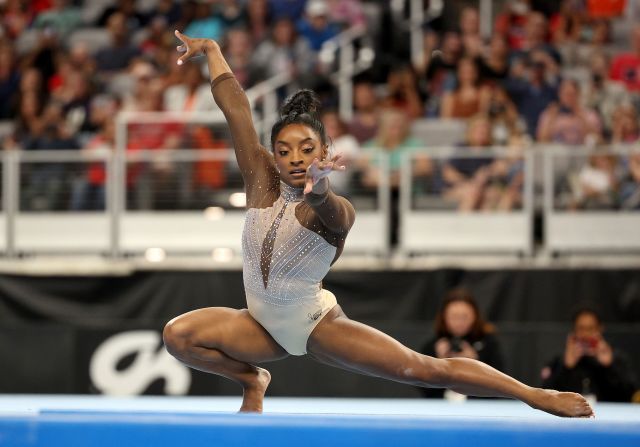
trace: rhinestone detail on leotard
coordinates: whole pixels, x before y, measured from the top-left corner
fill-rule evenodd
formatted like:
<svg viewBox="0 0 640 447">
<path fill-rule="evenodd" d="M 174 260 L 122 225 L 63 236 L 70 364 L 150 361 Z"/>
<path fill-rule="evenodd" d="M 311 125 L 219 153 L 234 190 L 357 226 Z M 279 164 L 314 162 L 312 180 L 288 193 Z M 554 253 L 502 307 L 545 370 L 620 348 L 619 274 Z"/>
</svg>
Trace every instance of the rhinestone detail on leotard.
<svg viewBox="0 0 640 447">
<path fill-rule="evenodd" d="M 281 182 L 280 196 L 270 208 L 248 208 L 243 235 L 243 275 L 246 292 L 258 297 L 263 301 L 272 305 L 285 306 L 295 305 L 309 299 L 315 299 L 320 290 L 320 282 L 328 271 L 337 249 L 318 234 L 302 226 L 295 215 L 296 208 L 303 199 L 303 190 L 291 187 Z"/>
</svg>

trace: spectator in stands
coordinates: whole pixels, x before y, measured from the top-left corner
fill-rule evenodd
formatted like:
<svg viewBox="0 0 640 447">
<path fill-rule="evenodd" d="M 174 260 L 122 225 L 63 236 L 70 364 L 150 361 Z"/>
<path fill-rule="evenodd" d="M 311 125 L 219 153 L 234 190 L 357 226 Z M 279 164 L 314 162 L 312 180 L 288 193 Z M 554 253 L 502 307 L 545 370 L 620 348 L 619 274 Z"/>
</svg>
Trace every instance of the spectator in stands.
<svg viewBox="0 0 640 447">
<path fill-rule="evenodd" d="M 360 0 L 326 0 L 329 10 L 329 17 L 332 22 L 338 24 L 344 29 L 351 27 L 367 27 L 366 18 Z"/>
<path fill-rule="evenodd" d="M 580 0 L 562 0 L 558 11 L 550 17 L 549 29 L 551 36 L 551 40 L 555 46 L 561 48 L 575 46 L 580 40 L 582 36 L 582 26 L 587 19 L 586 15 L 586 11 Z M 563 56 L 563 60 L 567 63 L 571 63 L 571 58 L 565 59 Z"/>
<path fill-rule="evenodd" d="M 88 77 L 84 73 L 71 69 L 66 79 L 64 85 L 52 96 L 62 102 L 64 117 L 70 133 L 75 134 L 91 130 L 90 123 L 90 105 L 93 89 Z"/>
<path fill-rule="evenodd" d="M 273 17 L 277 20 L 283 18 L 287 18 L 294 23 L 302 17 L 307 0 L 268 0 L 269 9 Z"/>
<path fill-rule="evenodd" d="M 115 13 L 119 13 L 124 14 L 126 26 L 131 32 L 137 31 L 147 24 L 147 17 L 136 9 L 136 0 L 117 0 L 116 3 L 106 7 L 105 9 L 98 19 L 97 24 L 98 27 L 105 27 L 108 23 L 111 16 Z"/>
<path fill-rule="evenodd" d="M 572 210 L 606 210 L 615 209 L 617 205 L 619 181 L 618 162 L 618 157 L 612 154 L 594 154 L 589 157 L 587 162 L 578 172 L 576 178 L 571 186 L 573 194 L 573 200 L 569 207 Z"/>
<path fill-rule="evenodd" d="M 206 0 L 202 1 L 198 1 L 197 3 L 194 20 L 186 26 L 185 33 L 197 38 L 204 38 L 218 40 L 223 36 L 224 30 L 222 20 L 217 16 L 213 14 L 212 3 Z"/>
<path fill-rule="evenodd" d="M 2 42 L 0 45 L 0 120 L 10 119 L 14 115 L 17 97 L 16 96 L 20 82 L 20 77 L 13 49 L 8 43 Z"/>
<path fill-rule="evenodd" d="M 335 171 L 331 173 L 330 178 L 332 188 L 339 194 L 347 197 L 350 196 L 352 179 L 354 174 L 352 167 L 360 163 L 361 150 L 360 145 L 353 135 L 349 134 L 346 123 L 340 117 L 336 111 L 326 110 L 321 114 L 321 120 L 331 143 L 330 152 L 334 155 L 342 155 L 341 164 L 347 167 L 347 171 Z"/>
<path fill-rule="evenodd" d="M 605 133 L 608 137 L 612 135 L 614 122 L 613 117 L 615 111 L 621 104 L 629 102 L 629 94 L 623 84 L 608 79 L 609 65 L 607 56 L 603 53 L 596 53 L 591 56 L 590 67 L 590 77 L 584 90 L 584 96 L 583 101 L 586 107 L 595 110 L 601 118 Z"/>
<path fill-rule="evenodd" d="M 104 162 L 94 162 L 89 165 L 85 175 L 75 179 L 72 189 L 71 202 L 71 210 L 104 210 L 106 197 L 105 193 L 106 171 Z M 93 154 L 98 153 L 106 156 L 112 152 L 115 145 L 115 127 L 114 116 L 117 111 L 115 107 L 115 101 L 102 97 L 97 97 L 94 102 L 93 107 L 100 106 L 111 112 L 112 115 L 103 121 L 99 132 L 83 146 L 82 150 Z"/>
<path fill-rule="evenodd" d="M 205 79 L 202 72 L 202 68 L 199 64 L 193 63 L 184 67 L 183 72 L 183 81 L 179 84 L 171 86 L 164 91 L 163 110 L 174 112 L 187 112 L 212 110 L 216 108 L 215 104 L 211 96 L 209 83 Z"/>
<path fill-rule="evenodd" d="M 95 74 L 96 68 L 96 63 L 85 42 L 69 42 L 68 61 L 72 68 L 90 78 Z"/>
<path fill-rule="evenodd" d="M 532 51 L 543 51 L 553 58 L 558 64 L 561 63 L 561 57 L 559 53 L 553 46 L 548 43 L 548 27 L 547 20 L 542 13 L 536 11 L 532 11 L 527 14 L 527 18 L 524 37 L 518 49 L 512 52 L 510 58 L 512 61 L 516 59 L 526 59 Z"/>
<path fill-rule="evenodd" d="M 50 29 L 55 32 L 64 40 L 76 29 L 82 24 L 81 10 L 77 7 L 73 6 L 69 0 L 54 0 L 52 8 L 39 14 L 33 22 L 33 26 L 38 29 Z"/>
<path fill-rule="evenodd" d="M 602 128 L 600 119 L 594 110 L 584 107 L 581 102 L 579 84 L 573 79 L 564 79 L 561 83 L 559 89 L 559 101 L 548 106 L 540 117 L 537 132 L 537 140 L 541 142 L 552 142 L 571 145 L 579 145 L 589 142 L 593 144 L 599 142 L 602 136 Z"/>
<path fill-rule="evenodd" d="M 111 45 L 98 51 L 95 58 L 97 68 L 103 76 L 108 77 L 118 71 L 123 70 L 128 67 L 129 63 L 140 54 L 140 50 L 129 42 L 130 30 L 127 28 L 125 15 L 120 12 L 115 12 L 108 18 L 107 28 L 110 34 L 111 40 Z"/>
<path fill-rule="evenodd" d="M 67 178 L 67 166 L 59 163 L 43 163 L 29 166 L 24 170 L 27 174 L 27 184 L 23 186 L 24 191 L 22 209 L 33 210 L 54 210 L 68 207 L 63 202 L 63 192 Z M 78 142 L 70 131 L 64 119 L 63 112 L 63 105 L 56 101 L 50 101 L 45 108 L 37 126 L 32 127 L 32 132 L 25 142 L 24 149 L 29 150 L 73 150 L 79 148 Z"/>
<path fill-rule="evenodd" d="M 119 92 L 122 99 L 122 111 L 139 112 L 161 110 L 164 103 L 161 90 L 159 106 L 152 103 L 158 90 L 157 85 L 161 78 L 159 78 L 155 69 L 150 63 L 140 60 L 136 60 L 131 65 L 129 71 L 129 75 L 134 84 L 131 90 L 124 93 Z"/>
<path fill-rule="evenodd" d="M 627 102 L 625 103 L 621 103 L 614 111 L 612 115 L 612 126 L 611 143 L 622 143 L 629 144 L 637 142 L 640 138 L 640 128 L 638 120 L 638 114 L 636 108 L 631 104 Z"/>
<path fill-rule="evenodd" d="M 16 39 L 31 23 L 34 15 L 34 11 L 31 6 L 29 1 L 25 0 L 6 0 L 0 7 L 0 25 L 4 31 L 5 36 L 12 40 Z"/>
<path fill-rule="evenodd" d="M 490 118 L 492 126 L 492 140 L 495 145 L 504 146 L 513 146 L 523 144 L 522 138 L 525 131 L 525 123 L 521 120 L 516 107 L 509 97 L 505 89 L 498 85 L 492 88 L 488 106 L 488 117 Z"/>
<path fill-rule="evenodd" d="M 511 68 L 510 75 L 504 85 L 509 95 L 513 100 L 519 112 L 523 117 L 526 124 L 528 134 L 535 137 L 540 115 L 551 103 L 557 99 L 557 91 L 556 76 L 559 70 L 555 61 L 543 52 L 533 52 L 528 59 L 514 62 Z M 554 77 L 550 82 L 549 77 Z"/>
<path fill-rule="evenodd" d="M 381 100 L 381 107 L 399 109 L 412 119 L 420 117 L 424 115 L 423 104 L 419 93 L 417 80 L 414 72 L 412 66 L 408 64 L 404 64 L 393 68 L 389 73 L 387 80 L 387 95 Z"/>
<path fill-rule="evenodd" d="M 271 13 L 267 0 L 248 0 L 246 5 L 247 23 L 247 27 L 251 35 L 254 45 L 257 45 L 269 37 L 269 31 L 271 24 Z"/>
<path fill-rule="evenodd" d="M 374 86 L 369 80 L 357 80 L 354 85 L 353 97 L 354 107 L 354 114 L 349 126 L 349 133 L 354 136 L 359 143 L 362 144 L 374 138 L 378 130 L 379 118 L 379 103 Z"/>
<path fill-rule="evenodd" d="M 530 10 L 529 1 L 521 0 L 510 0 L 504 4 L 505 10 L 499 14 L 496 18 L 494 26 L 494 31 L 506 38 L 510 49 L 514 50 L 518 50 L 522 48 L 525 37 L 525 30 L 527 23 Z"/>
<path fill-rule="evenodd" d="M 13 138 L 19 148 L 23 148 L 28 141 L 35 137 L 40 131 L 41 114 L 43 109 L 43 103 L 42 96 L 32 90 L 21 92 L 18 103 L 18 114 L 15 122 Z"/>
<path fill-rule="evenodd" d="M 250 86 L 251 66 L 251 59 L 254 48 L 252 42 L 250 33 L 246 29 L 240 28 L 232 28 L 226 34 L 223 46 L 223 52 L 228 63 L 238 81 L 243 88 L 247 88 Z"/>
<path fill-rule="evenodd" d="M 635 153 L 629 156 L 626 162 L 627 171 L 621 182 L 620 193 L 620 208 L 624 210 L 640 210 L 640 154 Z"/>
<path fill-rule="evenodd" d="M 324 0 L 309 0 L 305 9 L 305 15 L 297 24 L 297 29 L 299 34 L 308 41 L 312 50 L 318 52 L 324 43 L 337 35 L 340 31 L 338 26 L 330 20 L 328 6 Z"/>
<path fill-rule="evenodd" d="M 486 149 L 493 145 L 491 120 L 485 115 L 476 115 L 469 120 L 465 142 L 461 147 L 465 152 L 472 151 L 478 154 L 472 157 L 454 157 L 446 161 L 442 169 L 442 176 L 444 195 L 445 199 L 454 202 L 460 211 L 486 210 L 496 210 L 508 211 L 520 204 L 522 199 L 523 168 L 521 158 L 497 158 L 490 153 L 486 153 Z"/>
<path fill-rule="evenodd" d="M 306 40 L 299 37 L 296 33 L 293 22 L 287 18 L 280 18 L 274 23 L 271 38 L 262 42 L 256 49 L 252 58 L 253 79 L 263 79 L 287 72 L 292 78 L 290 89 L 299 88 L 313 73 L 315 66 L 315 56 Z"/>
<path fill-rule="evenodd" d="M 219 2 L 216 9 L 216 16 L 221 20 L 223 28 L 226 30 L 235 27 L 239 27 L 246 26 L 246 18 L 244 9 L 239 0 L 224 0 Z"/>
<path fill-rule="evenodd" d="M 449 291 L 446 295 L 435 318 L 434 326 L 435 336 L 425 344 L 420 353 L 439 358 L 463 357 L 479 360 L 499 370 L 503 368 L 503 362 L 499 344 L 495 335 L 496 331 L 495 327 L 483 319 L 473 294 L 467 289 L 460 287 Z M 451 392 L 440 389 L 423 389 L 426 397 L 449 397 Z"/>
<path fill-rule="evenodd" d="M 400 215 L 398 211 L 399 189 L 401 180 L 400 176 L 402 161 L 406 154 L 417 153 L 410 163 L 413 177 L 419 179 L 429 177 L 432 173 L 432 162 L 426 155 L 417 152 L 423 147 L 423 143 L 418 139 L 410 135 L 411 120 L 404 112 L 398 109 L 385 109 L 381 112 L 379 129 L 375 138 L 364 145 L 364 154 L 368 155 L 368 160 L 363 164 L 361 181 L 364 188 L 376 191 L 381 180 L 380 160 L 377 156 L 382 153 L 388 155 L 389 179 L 389 185 L 391 189 L 391 211 L 390 242 L 393 247 L 397 242 Z"/>
<path fill-rule="evenodd" d="M 474 59 L 467 57 L 463 57 L 458 64 L 456 74 L 456 85 L 455 89 L 444 94 L 442 101 L 440 112 L 440 118 L 468 118 L 479 113 L 486 113 L 488 110 L 488 105 L 490 97 L 490 89 L 481 85 L 477 66 Z"/>
<path fill-rule="evenodd" d="M 632 30 L 631 39 L 632 51 L 620 54 L 613 58 L 609 75 L 610 79 L 624 83 L 627 89 L 632 92 L 636 92 L 640 91 L 640 25 L 636 25 Z"/>
<path fill-rule="evenodd" d="M 480 79 L 485 82 L 491 85 L 505 80 L 509 74 L 509 67 L 508 56 L 509 52 L 507 43 L 504 37 L 496 33 L 491 38 L 487 51 L 483 54 L 479 55 L 476 60 L 479 70 Z"/>
<path fill-rule="evenodd" d="M 459 23 L 459 27 L 461 34 L 461 38 L 464 56 L 475 58 L 480 57 L 482 53 L 483 40 L 480 34 L 480 18 L 478 9 L 471 6 L 465 6 L 460 13 Z"/>
<path fill-rule="evenodd" d="M 146 29 L 146 38 L 140 43 L 139 47 L 143 55 L 153 58 L 157 52 L 164 48 L 168 39 L 167 25 L 167 21 L 165 17 L 160 15 L 155 15 L 150 21 Z"/>
<path fill-rule="evenodd" d="M 428 64 L 425 75 L 427 83 L 427 116 L 438 116 L 440 108 L 440 101 L 446 89 L 448 79 L 456 74 L 458 62 L 462 54 L 462 48 L 461 39 L 459 33 L 454 31 L 446 31 L 442 37 L 441 42 L 441 50 L 435 52 Z"/>
<path fill-rule="evenodd" d="M 598 314 L 591 308 L 582 308 L 574 314 L 572 332 L 568 335 L 563 355 L 555 358 L 542 370 L 543 387 L 555 389 L 561 391 L 575 391 L 586 396 L 590 395 L 601 401 L 630 402 L 636 387 L 635 379 L 625 354 L 611 346 L 605 339 L 603 335 L 604 327 Z"/>
<path fill-rule="evenodd" d="M 163 17 L 168 25 L 169 29 L 174 29 L 173 25 L 177 24 L 181 17 L 181 8 L 184 8 L 184 5 L 179 4 L 172 0 L 159 0 L 154 12 L 155 17 Z M 180 28 L 185 28 L 183 27 L 177 27 Z"/>
<path fill-rule="evenodd" d="M 364 151 L 372 157 L 372 162 L 365 174 L 365 185 L 376 188 L 380 177 L 378 162 L 373 160 L 373 156 L 383 150 L 389 156 L 390 184 L 392 188 L 398 188 L 400 184 L 400 172 L 403 155 L 419 150 L 424 144 L 418 139 L 411 136 L 410 131 L 411 120 L 401 109 L 382 109 L 379 129 L 375 138 L 364 144 Z M 428 159 L 420 157 L 413 164 L 415 175 L 428 175 L 431 171 L 431 163 Z"/>
</svg>

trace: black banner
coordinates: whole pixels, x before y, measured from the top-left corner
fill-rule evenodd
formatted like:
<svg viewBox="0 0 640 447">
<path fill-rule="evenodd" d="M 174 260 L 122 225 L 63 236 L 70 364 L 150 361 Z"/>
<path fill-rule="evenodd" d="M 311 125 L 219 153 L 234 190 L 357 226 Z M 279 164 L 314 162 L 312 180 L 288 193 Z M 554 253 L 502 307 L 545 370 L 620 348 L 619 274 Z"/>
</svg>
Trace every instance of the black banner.
<svg viewBox="0 0 640 447">
<path fill-rule="evenodd" d="M 170 357 L 162 347 L 161 332 L 166 321 L 186 311 L 207 306 L 244 307 L 241 272 L 197 272 L 153 271 L 113 277 L 38 277 L 0 275 L 0 393 L 63 393 L 239 395 L 239 386 L 227 380 L 188 369 Z M 324 286 L 335 293 L 345 312 L 352 318 L 371 324 L 417 350 L 432 334 L 432 321 L 444 293 L 455 285 L 466 285 L 475 293 L 484 314 L 499 327 L 498 336 L 505 361 L 505 371 L 530 384 L 539 385 L 539 371 L 548 360 L 563 349 L 571 312 L 578 303 L 589 301 L 600 308 L 606 324 L 606 337 L 613 345 L 626 351 L 639 369 L 640 348 L 640 273 L 635 270 L 557 270 L 469 271 L 451 269 L 433 271 L 333 272 L 325 279 Z M 266 366 L 273 374 L 269 395 L 298 396 L 416 397 L 421 394 L 411 387 L 366 377 L 320 365 L 308 358 L 293 357 Z"/>
</svg>

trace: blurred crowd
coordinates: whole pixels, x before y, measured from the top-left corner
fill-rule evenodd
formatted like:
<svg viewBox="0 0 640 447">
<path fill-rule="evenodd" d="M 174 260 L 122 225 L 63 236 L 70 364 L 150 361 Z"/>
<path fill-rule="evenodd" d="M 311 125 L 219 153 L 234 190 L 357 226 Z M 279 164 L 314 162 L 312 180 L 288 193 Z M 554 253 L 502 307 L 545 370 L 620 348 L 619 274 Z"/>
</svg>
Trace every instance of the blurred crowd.
<svg viewBox="0 0 640 447">
<path fill-rule="evenodd" d="M 423 57 L 412 59 L 407 24 L 409 1 L 381 2 L 361 0 L 89 0 L 6 0 L 0 4 L 0 128 L 3 149 L 110 151 L 114 144 L 114 118 L 118 112 L 183 112 L 215 110 L 204 65 L 198 61 L 178 67 L 174 28 L 192 36 L 217 39 L 239 82 L 246 88 L 285 71 L 295 79 L 288 88 L 311 87 L 320 93 L 326 112 L 322 117 L 336 151 L 344 154 L 353 174 L 335 177 L 333 186 L 342 193 L 376 190 L 381 178 L 376 152 L 389 153 L 391 197 L 397 197 L 403 155 L 416 152 L 411 172 L 422 191 L 440 198 L 437 206 L 463 210 L 512 210 L 522 205 L 523 166 L 522 151 L 532 144 L 565 144 L 580 150 L 609 144 L 636 143 L 640 135 L 640 26 L 633 26 L 627 8 L 635 8 L 636 0 L 599 2 L 588 0 L 506 0 L 492 3 L 497 8 L 490 35 L 482 35 L 478 1 L 435 2 L 423 1 L 428 13 L 423 28 Z M 640 157 L 594 154 L 567 168 L 568 173 L 558 180 L 559 206 L 570 209 L 640 209 Z M 60 170 L 45 166 L 28 168 L 23 205 L 30 209 L 64 208 L 97 210 L 104 206 L 105 167 L 93 164 L 61 192 Z M 219 161 L 196 164 L 188 175 L 164 159 L 149 166 L 138 166 L 126 175 L 129 186 L 147 185 L 134 194 L 140 208 L 170 207 L 172 199 L 154 199 L 154 191 L 169 190 L 206 198 L 206 192 L 225 186 L 225 168 Z M 364 27 L 375 55 L 372 67 L 354 79 L 352 118 L 345 121 L 337 112 L 338 91 L 329 78 L 336 65 L 321 56 L 322 45 L 350 27 Z M 164 124 L 131 124 L 126 149 L 224 148 L 230 144 L 227 137 L 203 126 Z M 451 136 L 452 147 L 474 151 L 472 157 L 428 158 L 421 150 L 430 144 L 429 134 L 417 131 L 420 122 L 436 119 L 459 120 L 467 129 Z M 486 148 L 506 146 L 508 155 L 496 156 Z"/>
</svg>

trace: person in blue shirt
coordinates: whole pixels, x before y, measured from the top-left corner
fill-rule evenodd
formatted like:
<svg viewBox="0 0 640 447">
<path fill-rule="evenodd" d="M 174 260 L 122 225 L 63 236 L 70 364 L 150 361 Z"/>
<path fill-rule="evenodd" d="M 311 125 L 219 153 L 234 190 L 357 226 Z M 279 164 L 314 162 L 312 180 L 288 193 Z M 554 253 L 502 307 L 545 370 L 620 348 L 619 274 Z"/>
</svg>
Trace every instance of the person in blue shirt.
<svg viewBox="0 0 640 447">
<path fill-rule="evenodd" d="M 324 43 L 339 34 L 339 27 L 330 21 L 328 14 L 329 12 L 327 4 L 322 0 L 311 0 L 307 5 L 305 12 L 305 17 L 297 22 L 297 29 L 299 34 L 307 40 L 314 51 L 319 51 Z"/>
</svg>

